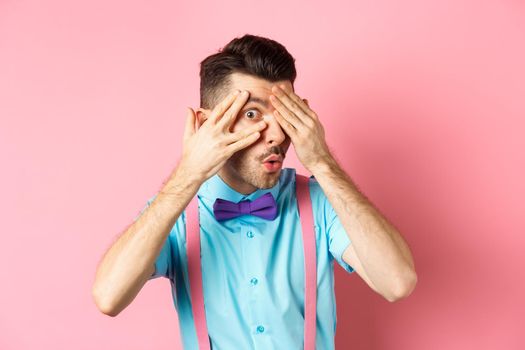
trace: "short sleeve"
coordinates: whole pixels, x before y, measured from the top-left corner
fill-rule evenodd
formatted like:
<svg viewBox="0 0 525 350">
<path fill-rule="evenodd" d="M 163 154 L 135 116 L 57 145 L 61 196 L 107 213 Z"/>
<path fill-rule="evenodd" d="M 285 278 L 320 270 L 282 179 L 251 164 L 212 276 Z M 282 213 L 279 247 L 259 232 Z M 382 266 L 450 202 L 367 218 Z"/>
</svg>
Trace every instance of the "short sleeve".
<svg viewBox="0 0 525 350">
<path fill-rule="evenodd" d="M 171 246 L 170 239 L 171 233 L 167 237 L 155 262 L 155 272 L 147 279 L 153 279 L 159 277 L 164 277 L 169 278 L 171 269 Z M 139 214 L 135 219 L 135 222 L 152 203 L 156 196 L 156 194 L 149 199 L 144 207 Z"/>
<path fill-rule="evenodd" d="M 350 273 L 354 272 L 354 269 L 342 259 L 342 256 L 347 247 L 351 244 L 351 242 L 335 211 L 327 199 L 327 209 L 328 213 L 327 224 L 327 233 L 329 241 L 329 249 L 334 258 L 339 264 L 345 270 Z"/>
<path fill-rule="evenodd" d="M 156 260 L 155 265 L 155 270 L 153 274 L 148 279 L 153 279 L 159 277 L 164 277 L 169 278 L 170 274 L 171 268 L 170 264 L 172 260 L 171 257 L 171 245 L 169 236 L 168 236 Z"/>
<path fill-rule="evenodd" d="M 310 184 L 312 199 L 315 203 L 316 207 L 320 209 L 318 212 L 324 216 L 318 219 L 323 224 L 328 241 L 329 250 L 332 256 L 343 269 L 349 273 L 354 272 L 354 269 L 342 259 L 343 253 L 351 243 L 351 242 L 335 211 L 332 206 L 315 177 L 311 176 L 310 179 Z"/>
</svg>

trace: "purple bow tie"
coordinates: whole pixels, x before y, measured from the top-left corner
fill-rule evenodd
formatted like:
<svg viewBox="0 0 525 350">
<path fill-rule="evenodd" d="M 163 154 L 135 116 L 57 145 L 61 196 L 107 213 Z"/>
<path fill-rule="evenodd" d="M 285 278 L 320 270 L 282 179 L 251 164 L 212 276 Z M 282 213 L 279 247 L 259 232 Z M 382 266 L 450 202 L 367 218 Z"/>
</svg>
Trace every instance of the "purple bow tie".
<svg viewBox="0 0 525 350">
<path fill-rule="evenodd" d="M 277 215 L 277 208 L 275 200 L 271 192 L 268 192 L 253 201 L 247 200 L 243 200 L 238 203 L 233 202 L 219 198 L 217 198 L 213 206 L 214 214 L 217 221 L 221 221 L 247 214 L 254 215 L 269 220 L 274 220 Z"/>
</svg>

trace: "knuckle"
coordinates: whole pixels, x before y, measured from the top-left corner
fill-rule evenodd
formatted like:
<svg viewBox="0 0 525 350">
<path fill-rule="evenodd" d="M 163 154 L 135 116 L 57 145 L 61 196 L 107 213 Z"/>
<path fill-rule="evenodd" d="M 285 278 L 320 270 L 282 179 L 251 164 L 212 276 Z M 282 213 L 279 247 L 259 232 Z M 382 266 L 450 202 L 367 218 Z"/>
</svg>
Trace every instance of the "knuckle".
<svg viewBox="0 0 525 350">
<path fill-rule="evenodd" d="M 303 122 L 310 130 L 313 126 L 314 125 L 312 120 L 308 118 L 304 118 Z"/>
<path fill-rule="evenodd" d="M 227 145 L 226 140 L 222 139 L 218 140 L 217 140 L 215 144 L 215 149 L 222 149 Z"/>
</svg>

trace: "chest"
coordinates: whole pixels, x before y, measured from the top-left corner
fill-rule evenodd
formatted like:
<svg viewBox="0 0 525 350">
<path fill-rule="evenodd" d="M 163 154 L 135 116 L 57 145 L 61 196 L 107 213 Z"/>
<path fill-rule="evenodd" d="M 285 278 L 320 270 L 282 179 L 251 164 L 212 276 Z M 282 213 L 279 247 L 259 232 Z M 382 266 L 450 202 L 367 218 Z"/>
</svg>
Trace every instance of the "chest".
<svg viewBox="0 0 525 350">
<path fill-rule="evenodd" d="M 201 212 L 200 217 L 201 256 L 203 288 L 207 311 L 222 317 L 228 317 L 233 310 L 250 310 L 256 307 L 272 309 L 276 312 L 289 311 L 292 306 L 298 310 L 304 301 L 305 265 L 301 222 L 296 206 L 280 211 L 276 220 L 271 221 L 252 216 L 246 216 L 220 223 L 207 211 Z M 317 245 L 322 245 L 318 228 L 315 232 Z"/>
</svg>

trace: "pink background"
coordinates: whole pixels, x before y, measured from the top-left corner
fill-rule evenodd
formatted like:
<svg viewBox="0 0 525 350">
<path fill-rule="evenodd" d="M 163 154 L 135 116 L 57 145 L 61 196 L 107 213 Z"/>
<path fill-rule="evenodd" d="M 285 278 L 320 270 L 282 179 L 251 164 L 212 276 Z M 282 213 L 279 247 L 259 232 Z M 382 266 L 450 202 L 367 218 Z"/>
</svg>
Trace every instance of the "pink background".
<svg viewBox="0 0 525 350">
<path fill-rule="evenodd" d="M 524 250 L 525 48 L 525 5 L 519 1 L 416 1 L 266 2 L 84 1 L 0 1 L 0 127 L 2 243 L 0 249 L 0 349 L 181 349 L 176 316 L 167 279 L 149 281 L 131 305 L 114 319 L 97 311 L 90 294 L 97 263 L 110 244 L 132 220 L 170 172 L 180 154 L 186 106 L 198 107 L 198 63 L 235 37 L 248 33 L 270 37 L 283 43 L 297 60 L 296 90 L 320 116 L 332 149 L 345 169 L 363 191 L 404 236 L 413 250 L 419 282 L 411 297 L 392 304 L 373 292 L 356 274 L 349 276 L 336 264 L 338 322 L 337 349 L 524 349 L 523 320 L 525 313 Z M 305 174 L 291 147 L 286 165 Z"/>
</svg>

